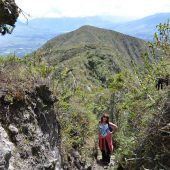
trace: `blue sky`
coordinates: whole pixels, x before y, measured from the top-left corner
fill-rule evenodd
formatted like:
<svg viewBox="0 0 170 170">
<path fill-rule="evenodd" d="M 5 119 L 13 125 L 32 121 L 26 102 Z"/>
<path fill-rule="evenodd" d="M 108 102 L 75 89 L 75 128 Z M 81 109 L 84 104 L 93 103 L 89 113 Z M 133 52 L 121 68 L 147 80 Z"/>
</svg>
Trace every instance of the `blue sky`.
<svg viewBox="0 0 170 170">
<path fill-rule="evenodd" d="M 121 16 L 135 19 L 140 18 L 157 13 L 168 12 L 170 12 L 170 0 L 16 0 L 16 1 L 20 8 L 24 10 L 25 12 L 30 14 L 32 18 L 43 17 L 75 17 L 96 16 Z"/>
</svg>

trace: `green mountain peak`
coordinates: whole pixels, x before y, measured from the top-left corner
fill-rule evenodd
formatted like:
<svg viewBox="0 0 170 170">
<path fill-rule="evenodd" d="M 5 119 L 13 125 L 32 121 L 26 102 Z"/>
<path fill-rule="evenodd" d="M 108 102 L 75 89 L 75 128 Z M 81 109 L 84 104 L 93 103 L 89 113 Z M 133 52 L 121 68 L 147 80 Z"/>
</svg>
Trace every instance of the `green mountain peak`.
<svg viewBox="0 0 170 170">
<path fill-rule="evenodd" d="M 61 64 L 69 69 L 74 69 L 74 71 L 83 83 L 86 78 L 92 77 L 92 79 L 96 78 L 97 81 L 107 82 L 111 76 L 123 69 L 131 68 L 132 61 L 138 64 L 142 64 L 141 53 L 148 51 L 143 40 L 139 39 L 110 30 L 104 29 L 99 28 L 91 26 L 83 26 L 76 30 L 56 37 L 49 41 L 40 49 L 35 54 L 47 60 L 50 65 L 54 65 L 61 68 Z M 85 73 L 89 74 L 89 76 L 84 76 L 83 81 L 79 74 L 80 69 Z"/>
</svg>

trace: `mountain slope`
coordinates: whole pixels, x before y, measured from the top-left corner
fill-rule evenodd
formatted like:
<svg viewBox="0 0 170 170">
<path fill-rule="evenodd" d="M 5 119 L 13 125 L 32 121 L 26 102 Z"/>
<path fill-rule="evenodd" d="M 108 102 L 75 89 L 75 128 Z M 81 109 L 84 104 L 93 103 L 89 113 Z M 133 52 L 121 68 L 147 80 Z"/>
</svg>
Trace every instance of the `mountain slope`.
<svg viewBox="0 0 170 170">
<path fill-rule="evenodd" d="M 141 53 L 147 51 L 144 41 L 136 38 L 132 37 L 116 32 L 109 30 L 94 27 L 90 26 L 84 26 L 79 29 L 72 32 L 61 35 L 49 41 L 41 48 L 36 52 L 37 56 L 46 58 L 50 64 L 59 66 L 63 65 L 69 68 L 74 70 L 75 74 L 81 79 L 79 74 L 79 70 L 83 71 L 82 75 L 83 74 L 90 74 L 92 78 L 96 77 L 96 79 L 103 82 L 107 82 L 110 76 L 115 73 L 120 71 L 122 69 L 130 68 L 132 60 L 138 64 L 142 64 Z M 89 76 L 85 77 L 85 79 Z"/>
<path fill-rule="evenodd" d="M 47 51 L 47 53 L 51 54 L 55 53 L 56 55 L 54 59 L 58 59 L 60 58 L 61 50 L 65 51 L 70 50 L 76 51 L 77 49 L 77 53 L 79 53 L 78 49 L 81 49 L 85 51 L 89 48 L 93 51 L 102 51 L 102 50 L 106 52 L 113 52 L 113 54 L 119 54 L 126 58 L 127 59 L 131 59 L 133 58 L 134 60 L 139 57 L 142 51 L 145 50 L 145 42 L 142 40 L 126 35 L 113 31 L 99 28 L 90 26 L 84 26 L 80 28 L 79 29 L 69 33 L 64 34 L 53 39 L 47 42 L 47 43 L 38 51 L 43 52 Z M 51 60 L 53 59 L 53 58 L 53 57 L 46 56 Z M 60 52 L 59 55 L 58 54 L 57 56 L 58 52 Z M 62 61 L 62 56 L 61 59 Z"/>
</svg>

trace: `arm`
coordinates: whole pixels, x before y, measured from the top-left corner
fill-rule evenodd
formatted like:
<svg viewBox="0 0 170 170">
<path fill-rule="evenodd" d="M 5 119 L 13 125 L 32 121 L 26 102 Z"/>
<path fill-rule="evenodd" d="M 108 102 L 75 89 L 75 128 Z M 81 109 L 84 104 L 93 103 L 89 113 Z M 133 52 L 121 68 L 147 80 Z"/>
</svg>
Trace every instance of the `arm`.
<svg viewBox="0 0 170 170">
<path fill-rule="evenodd" d="M 117 129 L 118 127 L 116 126 L 118 125 L 116 125 L 111 122 L 109 122 L 109 124 L 113 130 L 113 134 Z"/>
</svg>

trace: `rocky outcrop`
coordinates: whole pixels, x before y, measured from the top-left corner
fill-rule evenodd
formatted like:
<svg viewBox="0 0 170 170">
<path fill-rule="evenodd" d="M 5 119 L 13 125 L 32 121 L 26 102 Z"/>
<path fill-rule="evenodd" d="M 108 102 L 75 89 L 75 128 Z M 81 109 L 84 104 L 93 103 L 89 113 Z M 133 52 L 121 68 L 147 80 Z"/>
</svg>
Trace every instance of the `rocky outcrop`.
<svg viewBox="0 0 170 170">
<path fill-rule="evenodd" d="M 34 90 L 30 91 L 24 91 L 21 93 L 16 93 L 15 96 L 10 94 L 7 90 L 0 93 L 0 170 L 26 170 L 56 170 L 60 169 L 59 138 L 59 125 L 57 119 L 57 114 L 54 108 L 54 104 L 57 100 L 52 94 L 50 90 L 44 85 L 40 85 L 42 86 L 37 86 Z"/>
</svg>

